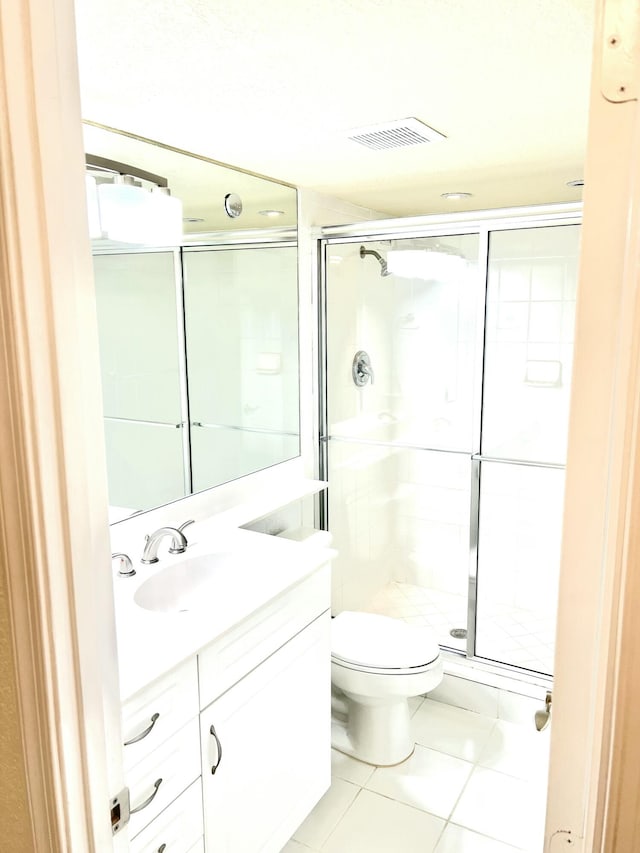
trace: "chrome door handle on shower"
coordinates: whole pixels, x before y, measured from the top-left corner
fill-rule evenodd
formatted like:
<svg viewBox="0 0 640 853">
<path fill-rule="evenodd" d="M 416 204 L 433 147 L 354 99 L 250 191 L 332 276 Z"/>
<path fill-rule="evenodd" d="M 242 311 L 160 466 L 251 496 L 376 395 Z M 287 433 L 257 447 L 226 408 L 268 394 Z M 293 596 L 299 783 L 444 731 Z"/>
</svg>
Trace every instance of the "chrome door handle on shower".
<svg viewBox="0 0 640 853">
<path fill-rule="evenodd" d="M 373 385 L 374 379 L 374 372 L 371 363 L 370 357 L 366 351 L 357 351 L 353 359 L 352 366 L 352 376 L 354 383 L 357 387 L 363 387 L 370 381 Z"/>
</svg>

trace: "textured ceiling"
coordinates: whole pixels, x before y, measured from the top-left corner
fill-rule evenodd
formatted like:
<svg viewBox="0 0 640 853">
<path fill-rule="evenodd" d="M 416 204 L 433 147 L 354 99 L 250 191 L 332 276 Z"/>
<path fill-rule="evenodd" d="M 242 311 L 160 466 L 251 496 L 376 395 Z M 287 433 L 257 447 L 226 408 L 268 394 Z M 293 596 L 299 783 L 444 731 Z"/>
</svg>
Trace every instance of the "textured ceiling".
<svg viewBox="0 0 640 853">
<path fill-rule="evenodd" d="M 473 199 L 454 207 L 464 209 L 579 199 L 579 191 L 568 189 L 565 182 L 581 177 L 585 144 L 594 0 L 76 0 L 83 114 L 86 119 L 122 129 L 275 178 L 337 196 L 396 216 L 454 210 L 439 194 L 455 189 L 474 193 Z M 345 138 L 351 128 L 411 116 L 416 117 L 448 136 L 446 142 L 373 152 Z"/>
</svg>

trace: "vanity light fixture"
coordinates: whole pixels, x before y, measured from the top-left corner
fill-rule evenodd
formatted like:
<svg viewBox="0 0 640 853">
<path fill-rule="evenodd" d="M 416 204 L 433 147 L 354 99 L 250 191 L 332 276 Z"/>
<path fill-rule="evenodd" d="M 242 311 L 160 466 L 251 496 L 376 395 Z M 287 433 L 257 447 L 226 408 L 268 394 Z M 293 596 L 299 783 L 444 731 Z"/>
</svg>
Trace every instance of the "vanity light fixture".
<svg viewBox="0 0 640 853">
<path fill-rule="evenodd" d="M 91 174 L 87 175 L 86 187 L 91 236 L 129 244 L 175 245 L 180 243 L 183 235 L 182 222 L 182 202 L 171 195 L 166 178 L 156 175 L 126 164 L 87 154 L 86 165 Z"/>
<path fill-rule="evenodd" d="M 285 215 L 285 212 L 281 210 L 271 209 L 266 209 L 264 210 L 260 210 L 258 214 L 271 218 L 276 218 Z"/>
<path fill-rule="evenodd" d="M 473 194 L 469 192 L 455 191 L 450 192 L 441 193 L 441 197 L 447 200 L 456 201 L 465 199 L 473 197 Z"/>
</svg>

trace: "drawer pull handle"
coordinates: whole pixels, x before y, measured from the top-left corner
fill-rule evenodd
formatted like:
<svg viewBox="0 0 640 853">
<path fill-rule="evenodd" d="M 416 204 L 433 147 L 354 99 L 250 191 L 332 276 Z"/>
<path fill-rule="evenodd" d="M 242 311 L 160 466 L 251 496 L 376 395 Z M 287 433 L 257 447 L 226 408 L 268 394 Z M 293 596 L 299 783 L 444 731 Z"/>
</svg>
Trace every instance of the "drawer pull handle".
<svg viewBox="0 0 640 853">
<path fill-rule="evenodd" d="M 211 769 L 211 773 L 215 774 L 221 762 L 222 756 L 222 748 L 220 740 L 218 737 L 213 724 L 210 728 L 210 733 L 214 739 L 216 744 L 217 752 L 217 758 L 216 763 L 212 765 Z"/>
<path fill-rule="evenodd" d="M 142 803 L 138 806 L 134 808 L 130 809 L 130 814 L 134 814 L 146 808 L 153 801 L 157 794 L 160 786 L 163 780 L 159 777 L 154 784 L 154 790 L 152 794 Z"/>
<path fill-rule="evenodd" d="M 156 723 L 159 718 L 160 714 L 155 712 L 151 718 L 151 722 L 149 726 L 143 731 L 134 737 L 124 743 L 124 747 L 140 741 L 150 734 Z"/>
</svg>

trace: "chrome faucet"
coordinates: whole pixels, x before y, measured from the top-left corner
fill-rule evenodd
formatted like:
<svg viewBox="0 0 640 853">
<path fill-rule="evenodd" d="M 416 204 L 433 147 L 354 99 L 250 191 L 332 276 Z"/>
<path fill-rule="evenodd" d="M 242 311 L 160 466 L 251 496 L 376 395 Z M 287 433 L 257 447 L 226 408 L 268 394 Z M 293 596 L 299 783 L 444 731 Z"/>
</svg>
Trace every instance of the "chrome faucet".
<svg viewBox="0 0 640 853">
<path fill-rule="evenodd" d="M 120 560 L 118 574 L 123 577 L 130 577 L 136 574 L 136 572 L 128 555 L 123 553 L 115 553 L 111 555 L 112 560 L 117 558 Z"/>
<path fill-rule="evenodd" d="M 183 531 L 194 520 L 190 520 L 179 526 L 179 528 L 165 527 L 161 527 L 153 533 L 145 537 L 145 545 L 141 561 L 144 564 L 152 564 L 158 562 L 157 552 L 161 540 L 166 536 L 172 536 L 172 543 L 168 553 L 175 554 L 185 553 L 188 543 Z"/>
</svg>

